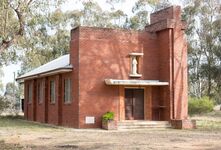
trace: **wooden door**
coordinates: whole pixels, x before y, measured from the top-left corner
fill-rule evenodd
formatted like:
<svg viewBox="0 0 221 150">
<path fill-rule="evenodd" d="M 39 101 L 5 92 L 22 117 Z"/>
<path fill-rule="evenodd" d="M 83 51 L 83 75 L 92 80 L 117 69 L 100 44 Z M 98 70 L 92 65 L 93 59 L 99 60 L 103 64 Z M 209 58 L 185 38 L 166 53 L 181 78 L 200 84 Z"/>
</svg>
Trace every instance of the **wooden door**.
<svg viewBox="0 0 221 150">
<path fill-rule="evenodd" d="M 143 120 L 144 118 L 144 90 L 142 89 L 125 89 L 125 119 L 128 120 Z"/>
</svg>

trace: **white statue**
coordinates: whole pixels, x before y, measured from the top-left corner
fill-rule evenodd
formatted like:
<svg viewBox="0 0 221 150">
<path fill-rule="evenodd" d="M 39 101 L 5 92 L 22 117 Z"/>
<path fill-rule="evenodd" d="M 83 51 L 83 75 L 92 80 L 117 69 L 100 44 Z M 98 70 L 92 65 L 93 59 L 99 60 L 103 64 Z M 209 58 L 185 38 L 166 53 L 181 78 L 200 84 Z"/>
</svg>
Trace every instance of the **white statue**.
<svg viewBox="0 0 221 150">
<path fill-rule="evenodd" d="M 135 75 L 137 74 L 137 63 L 138 65 L 136 57 L 132 57 L 132 74 Z"/>
</svg>

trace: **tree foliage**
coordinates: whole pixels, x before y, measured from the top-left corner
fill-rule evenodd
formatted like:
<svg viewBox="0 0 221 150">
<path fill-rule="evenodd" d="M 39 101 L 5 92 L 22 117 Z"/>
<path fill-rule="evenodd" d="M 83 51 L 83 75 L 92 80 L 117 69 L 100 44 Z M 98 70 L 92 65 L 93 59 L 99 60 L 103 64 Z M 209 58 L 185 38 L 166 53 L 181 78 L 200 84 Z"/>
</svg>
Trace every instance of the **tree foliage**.
<svg viewBox="0 0 221 150">
<path fill-rule="evenodd" d="M 205 95 L 209 96 L 210 98 L 214 98 L 219 101 L 221 96 L 220 90 L 221 91 L 220 81 L 221 77 L 221 61 L 220 57 L 221 41 L 221 37 L 220 39 L 221 34 L 220 29 L 221 31 L 221 22 L 220 18 L 221 14 L 221 5 L 220 1 L 214 0 L 206 0 L 204 1 L 196 0 L 189 1 L 184 9 L 184 13 L 183 17 L 187 20 L 189 26 L 186 32 L 188 41 L 189 63 L 189 75 L 190 93 L 192 96 L 201 97 Z"/>
<path fill-rule="evenodd" d="M 3 92 L 3 84 L 1 79 L 4 75 L 2 68 L 0 66 L 0 92 Z"/>
<path fill-rule="evenodd" d="M 1 0 L 0 3 L 0 22 L 1 20 L 0 29 L 0 60 L 0 65 L 10 62 L 17 59 L 18 51 L 19 50 L 23 50 L 21 46 L 25 45 L 24 44 L 24 38 L 26 41 L 31 38 L 33 32 L 32 32 L 30 24 L 31 22 L 40 25 L 40 22 L 36 22 L 33 20 L 37 20 L 39 16 L 46 16 L 50 13 L 50 9 L 48 9 L 48 6 L 53 9 L 53 6 L 59 5 L 60 1 L 59 0 L 51 1 L 46 1 L 46 2 L 39 0 Z"/>
<path fill-rule="evenodd" d="M 8 110 L 9 104 L 9 103 L 6 99 L 5 97 L 1 96 L 0 97 L 0 116 L 7 108 Z"/>
</svg>

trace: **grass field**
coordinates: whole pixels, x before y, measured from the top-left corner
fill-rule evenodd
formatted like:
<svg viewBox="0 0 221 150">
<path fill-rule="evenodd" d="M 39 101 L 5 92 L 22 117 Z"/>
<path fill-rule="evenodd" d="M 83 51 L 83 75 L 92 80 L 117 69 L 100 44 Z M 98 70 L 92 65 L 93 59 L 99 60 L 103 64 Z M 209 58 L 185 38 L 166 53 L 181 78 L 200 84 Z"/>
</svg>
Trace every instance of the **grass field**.
<svg viewBox="0 0 221 150">
<path fill-rule="evenodd" d="M 149 129 L 143 130 L 111 131 L 107 131 L 99 129 L 80 129 L 66 128 L 48 125 L 26 121 L 21 118 L 23 117 L 0 117 L 0 149 L 9 150 L 14 149 L 18 150 L 22 149 L 27 150 L 33 149 L 36 150 L 40 150 L 44 149 L 48 150 L 69 149 L 100 149 L 98 150 L 123 149 L 131 150 L 136 149 L 136 150 L 151 149 L 200 149 L 221 149 L 221 111 L 217 111 L 206 115 L 194 116 L 192 118 L 197 120 L 197 124 L 198 128 L 194 130 L 186 130 L 164 129 Z"/>
</svg>

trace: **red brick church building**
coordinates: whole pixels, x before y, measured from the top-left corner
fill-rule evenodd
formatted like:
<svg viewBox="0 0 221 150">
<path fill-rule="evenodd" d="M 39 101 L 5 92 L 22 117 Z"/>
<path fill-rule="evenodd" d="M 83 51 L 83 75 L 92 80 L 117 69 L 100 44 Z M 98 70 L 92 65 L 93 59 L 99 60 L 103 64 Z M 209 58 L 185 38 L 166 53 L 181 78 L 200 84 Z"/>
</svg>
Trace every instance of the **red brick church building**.
<svg viewBox="0 0 221 150">
<path fill-rule="evenodd" d="M 179 6 L 173 6 L 151 14 L 150 23 L 143 31 L 137 31 L 89 27 L 79 27 L 72 29 L 71 33 L 70 50 L 70 54 L 60 57 L 21 76 L 17 79 L 24 81 L 25 92 L 24 115 L 27 120 L 35 121 L 45 123 L 72 127 L 77 128 L 101 128 L 101 116 L 107 111 L 111 111 L 115 113 L 115 120 L 119 122 L 127 120 L 166 121 L 170 122 L 177 121 L 183 123 L 182 121 L 187 119 L 187 102 L 188 98 L 187 93 L 187 47 L 184 35 L 185 24 L 181 20 L 181 10 Z"/>
</svg>

